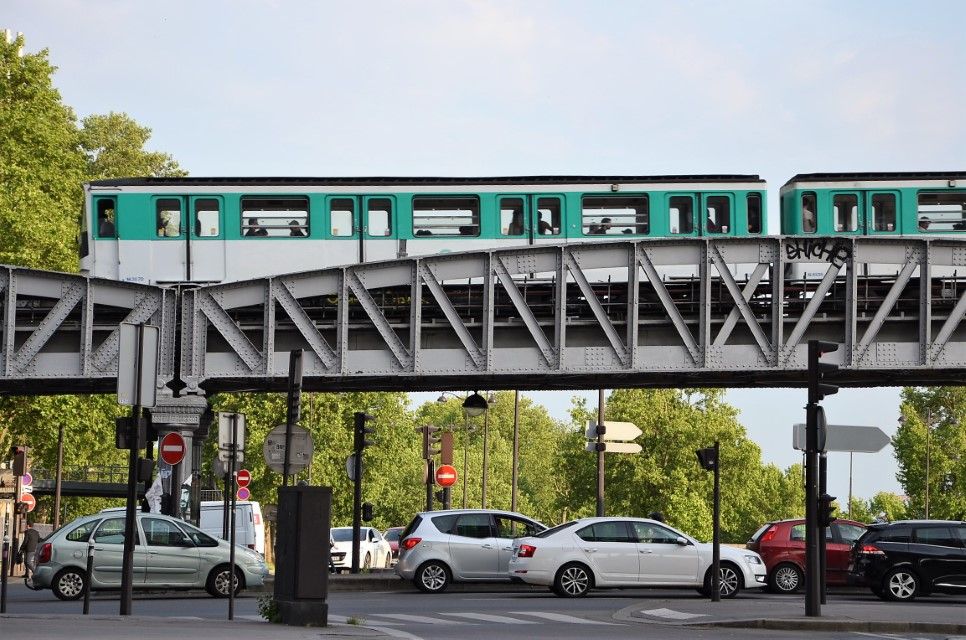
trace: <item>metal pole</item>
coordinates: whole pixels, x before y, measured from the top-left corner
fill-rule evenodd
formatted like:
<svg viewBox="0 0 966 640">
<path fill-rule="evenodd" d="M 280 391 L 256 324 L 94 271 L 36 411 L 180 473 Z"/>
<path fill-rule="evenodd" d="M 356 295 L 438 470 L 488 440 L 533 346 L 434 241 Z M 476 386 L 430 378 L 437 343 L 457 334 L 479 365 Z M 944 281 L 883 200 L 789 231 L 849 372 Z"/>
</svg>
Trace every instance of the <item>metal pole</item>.
<svg viewBox="0 0 966 640">
<path fill-rule="evenodd" d="M 925 485 L 925 519 L 930 519 L 930 504 L 929 500 L 930 486 L 930 445 L 931 423 L 931 412 L 927 416 L 926 433 L 926 462 Z"/>
<path fill-rule="evenodd" d="M 0 614 L 6 613 L 7 585 L 7 581 L 8 555 L 10 551 L 10 543 L 5 534 L 2 546 L 2 558 L 0 558 Z"/>
<path fill-rule="evenodd" d="M 125 534 L 123 548 L 120 615 L 131 615 L 133 595 L 133 557 L 138 531 L 136 524 L 136 494 L 138 458 L 140 447 L 140 426 L 142 410 L 141 404 L 142 356 L 144 336 L 144 324 L 139 324 L 136 329 L 135 386 L 135 403 L 132 409 L 132 418 L 128 444 L 130 448 L 129 459 L 127 498 L 125 516 Z"/>
<path fill-rule="evenodd" d="M 283 465 L 283 486 L 288 486 L 290 471 L 290 455 L 293 424 L 298 420 L 298 411 L 294 404 L 300 401 L 302 374 L 302 349 L 290 351 L 289 373 L 288 406 L 285 435 L 285 451 Z"/>
<path fill-rule="evenodd" d="M 850 452 L 849 461 L 849 482 L 848 513 L 848 517 L 851 521 L 852 511 L 852 492 L 853 488 L 852 484 L 853 476 L 853 452 Z"/>
<path fill-rule="evenodd" d="M 720 465 L 720 442 L 716 441 L 714 447 L 714 457 L 715 461 L 714 472 L 713 507 L 713 530 L 712 595 L 712 602 L 720 602 Z"/>
<path fill-rule="evenodd" d="M 230 477 L 227 468 L 223 480 L 223 516 L 222 539 L 227 541 L 229 538 L 229 520 L 230 498 Z"/>
<path fill-rule="evenodd" d="M 235 551 L 236 529 L 235 519 L 236 507 L 236 474 L 237 440 L 238 414 L 232 414 L 232 430 L 231 451 L 229 467 L 231 502 L 231 508 L 229 541 L 230 545 L 229 560 L 230 575 L 229 582 L 228 620 L 233 620 L 234 614 L 235 572 Z"/>
<path fill-rule="evenodd" d="M 16 507 L 17 503 L 17 499 L 21 494 L 21 476 L 15 476 L 14 481 L 15 496 L 12 523 L 12 534 L 13 540 L 12 549 L 15 550 L 19 549 L 19 522 L 18 511 Z M 17 563 L 10 561 L 8 564 L 8 569 L 7 574 L 12 577 Z"/>
<path fill-rule="evenodd" d="M 355 457 L 355 474 L 353 492 L 353 528 L 352 551 L 351 573 L 355 574 L 359 573 L 360 559 L 360 538 L 361 516 L 362 490 L 363 466 L 363 446 L 359 442 L 354 453 Z M 364 434 L 359 434 L 356 439 L 364 439 Z"/>
<path fill-rule="evenodd" d="M 60 526 L 61 508 L 62 475 L 63 463 L 64 426 L 62 420 L 58 428 L 57 459 L 55 482 L 54 507 L 54 515 L 53 530 L 58 530 Z"/>
<path fill-rule="evenodd" d="M 435 468 L 435 461 L 429 458 L 426 462 L 427 473 L 425 491 L 426 507 L 426 511 L 433 511 L 433 492 Z"/>
<path fill-rule="evenodd" d="M 827 598 L 826 586 L 827 570 L 827 547 L 826 528 L 821 522 L 819 526 L 818 545 L 818 552 L 820 568 L 820 575 L 818 580 L 820 593 L 820 600 L 821 604 L 826 604 Z M 819 487 L 818 492 L 820 496 L 827 494 L 827 452 L 823 451 L 819 453 Z"/>
<path fill-rule="evenodd" d="M 83 601 L 83 614 L 88 616 L 90 609 L 91 576 L 93 572 L 94 548 L 94 543 L 92 539 L 88 541 L 87 553 L 86 572 L 87 578 L 85 582 Z"/>
<path fill-rule="evenodd" d="M 809 419 L 807 454 L 806 452 L 806 485 L 805 490 L 806 514 L 806 615 L 812 617 L 821 616 L 820 588 L 819 583 L 821 568 L 817 540 L 819 531 L 817 507 L 818 497 L 818 453 L 816 448 L 817 436 L 817 429 L 812 425 L 814 418 Z M 808 409 L 810 413 L 815 411 L 818 405 L 810 404 Z"/>
<path fill-rule="evenodd" d="M 604 441 L 605 390 L 599 388 L 598 399 L 597 436 L 597 462 L 596 517 L 603 517 L 605 513 L 604 488 L 605 480 Z"/>
<path fill-rule="evenodd" d="M 468 417 L 464 416 L 463 448 L 462 491 L 462 508 L 467 509 L 467 493 L 468 471 L 468 448 L 469 430 Z"/>
<path fill-rule="evenodd" d="M 519 390 L 514 391 L 514 419 L 513 434 L 512 455 L 511 488 L 511 501 L 510 510 L 516 512 L 516 506 L 518 478 L 519 444 Z"/>
<path fill-rule="evenodd" d="M 486 499 L 488 472 L 488 432 L 489 410 L 489 402 L 484 413 L 483 448 L 482 473 L 481 508 L 486 509 Z"/>
</svg>

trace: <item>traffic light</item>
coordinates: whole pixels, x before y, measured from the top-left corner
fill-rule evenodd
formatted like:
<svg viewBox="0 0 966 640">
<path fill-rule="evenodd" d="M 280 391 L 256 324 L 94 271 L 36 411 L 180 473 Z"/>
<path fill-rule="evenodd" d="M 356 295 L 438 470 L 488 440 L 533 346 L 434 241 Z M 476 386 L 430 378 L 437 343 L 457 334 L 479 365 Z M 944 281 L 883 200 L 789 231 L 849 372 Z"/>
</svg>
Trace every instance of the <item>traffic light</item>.
<svg viewBox="0 0 966 640">
<path fill-rule="evenodd" d="M 440 443 L 440 456 L 441 464 L 446 465 L 453 465 L 453 435 L 452 431 L 446 431 L 441 434 Z"/>
<path fill-rule="evenodd" d="M 373 505 L 367 502 L 362 504 L 362 515 L 361 517 L 363 521 L 368 522 L 372 521 L 373 517 Z"/>
<path fill-rule="evenodd" d="M 356 412 L 354 415 L 354 451 L 361 453 L 363 449 L 375 443 L 366 437 L 372 435 L 376 432 L 374 427 L 367 426 L 367 422 L 372 421 L 374 417 L 364 412 Z"/>
<path fill-rule="evenodd" d="M 819 526 L 823 528 L 827 528 L 833 523 L 836 518 L 832 515 L 833 511 L 832 502 L 837 498 L 826 493 L 818 497 L 818 514 Z"/>
<path fill-rule="evenodd" d="M 701 465 L 706 471 L 713 471 L 717 464 L 717 455 L 714 447 L 707 448 L 696 450 L 696 454 Z"/>
<path fill-rule="evenodd" d="M 809 403 L 818 403 L 826 396 L 838 393 L 838 386 L 822 382 L 826 374 L 835 372 L 839 369 L 838 365 L 821 361 L 821 357 L 825 354 L 837 351 L 839 344 L 810 339 L 808 343 L 808 377 Z"/>
<path fill-rule="evenodd" d="M 446 503 L 445 502 L 445 490 L 439 490 L 435 492 L 434 493 L 434 497 L 436 501 L 442 504 Z"/>
<path fill-rule="evenodd" d="M 425 425 L 419 428 L 422 432 L 423 438 L 422 454 L 423 458 L 427 460 L 440 453 L 440 449 L 436 448 L 440 443 L 440 435 L 437 434 L 440 428 L 430 425 Z"/>
<path fill-rule="evenodd" d="M 12 467 L 14 476 L 22 476 L 26 473 L 27 465 L 27 447 L 20 445 L 15 445 L 10 447 L 10 452 L 13 463 Z"/>
</svg>

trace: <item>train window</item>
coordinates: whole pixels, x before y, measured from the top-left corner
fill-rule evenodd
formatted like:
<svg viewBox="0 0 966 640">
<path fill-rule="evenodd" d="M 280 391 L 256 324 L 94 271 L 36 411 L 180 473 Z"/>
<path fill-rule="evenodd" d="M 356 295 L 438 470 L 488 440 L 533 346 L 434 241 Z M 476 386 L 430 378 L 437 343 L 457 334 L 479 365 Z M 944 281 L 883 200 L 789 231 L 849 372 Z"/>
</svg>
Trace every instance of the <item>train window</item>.
<svg viewBox="0 0 966 640">
<path fill-rule="evenodd" d="M 117 238 L 116 223 L 116 208 L 114 198 L 99 198 L 96 203 L 97 221 L 97 234 L 99 238 Z"/>
<path fill-rule="evenodd" d="M 858 197 L 854 194 L 835 194 L 833 198 L 833 212 L 834 228 L 836 232 L 849 232 L 857 230 L 858 218 Z"/>
<path fill-rule="evenodd" d="M 353 235 L 354 231 L 355 205 L 355 199 L 351 198 L 335 198 L 330 201 L 330 232 L 333 237 L 348 237 Z"/>
<path fill-rule="evenodd" d="M 762 231 L 762 199 L 760 194 L 755 193 L 747 194 L 747 231 L 751 234 L 760 234 Z"/>
<path fill-rule="evenodd" d="M 540 235 L 560 235 L 562 226 L 561 221 L 561 201 L 557 198 L 548 198 L 544 197 L 537 200 L 537 230 Z"/>
<path fill-rule="evenodd" d="M 682 234 L 693 233 L 692 197 L 688 196 L 672 196 L 669 201 L 670 230 L 672 234 Z"/>
<path fill-rule="evenodd" d="M 871 204 L 873 212 L 873 227 L 874 231 L 885 232 L 894 231 L 896 228 L 896 202 L 894 194 L 873 194 Z"/>
<path fill-rule="evenodd" d="M 383 237 L 390 236 L 392 232 L 391 211 L 391 200 L 384 198 L 373 198 L 368 201 L 367 214 L 367 232 L 370 237 Z"/>
<path fill-rule="evenodd" d="M 817 230 L 816 205 L 816 197 L 815 193 L 804 193 L 801 197 L 802 227 L 802 231 L 806 233 L 815 233 Z"/>
<path fill-rule="evenodd" d="M 621 234 L 636 235 L 644 235 L 649 233 L 649 211 L 647 195 L 633 196 L 586 196 L 582 198 L 582 218 L 581 222 L 584 235 L 617 235 Z"/>
<path fill-rule="evenodd" d="M 522 236 L 524 232 L 524 212 L 523 199 L 516 197 L 500 198 L 500 226 L 502 235 L 507 236 Z"/>
<path fill-rule="evenodd" d="M 480 236 L 480 201 L 474 197 L 413 197 L 413 232 L 415 236 Z"/>
<path fill-rule="evenodd" d="M 308 218 L 309 206 L 307 197 L 242 197 L 241 202 L 241 220 L 244 237 L 307 237 L 309 232 Z"/>
<path fill-rule="evenodd" d="M 707 199 L 707 217 L 706 224 L 708 233 L 727 233 L 731 227 L 730 222 L 730 199 L 726 196 L 709 196 Z"/>
<path fill-rule="evenodd" d="M 217 237 L 220 232 L 220 220 L 219 201 L 211 198 L 200 198 L 195 201 L 195 233 L 196 237 Z"/>
<path fill-rule="evenodd" d="M 966 192 L 952 192 L 948 193 L 920 193 L 918 197 L 918 226 L 920 231 L 947 233 L 966 231 Z"/>
<path fill-rule="evenodd" d="M 181 235 L 181 199 L 175 198 L 163 198 L 156 201 L 156 224 L 158 237 L 177 237 Z"/>
</svg>

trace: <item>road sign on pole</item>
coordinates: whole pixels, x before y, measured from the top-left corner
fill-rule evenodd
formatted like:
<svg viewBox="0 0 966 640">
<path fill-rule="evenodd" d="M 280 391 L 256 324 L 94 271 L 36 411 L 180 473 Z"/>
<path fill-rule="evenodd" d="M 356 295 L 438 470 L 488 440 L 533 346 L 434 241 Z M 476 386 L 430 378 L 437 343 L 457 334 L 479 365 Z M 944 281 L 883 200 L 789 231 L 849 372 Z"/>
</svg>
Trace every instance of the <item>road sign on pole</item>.
<svg viewBox="0 0 966 640">
<path fill-rule="evenodd" d="M 311 433 L 303 427 L 296 425 L 292 425 L 290 438 L 291 450 L 289 457 L 289 474 L 298 473 L 307 467 L 311 462 L 314 451 L 314 443 Z M 284 474 L 286 443 L 286 434 L 287 424 L 276 426 L 266 437 L 263 447 L 263 454 L 267 466 L 277 473 Z"/>
<path fill-rule="evenodd" d="M 453 486 L 457 480 L 457 470 L 451 465 L 443 464 L 436 470 L 435 475 L 436 484 L 444 488 Z"/>
<path fill-rule="evenodd" d="M 603 442 L 603 451 L 615 453 L 638 453 L 642 451 L 641 445 L 635 443 L 623 442 Z M 597 442 L 588 442 L 586 445 L 586 451 L 595 452 L 599 450 Z"/>
<path fill-rule="evenodd" d="M 822 451 L 873 453 L 878 452 L 891 442 L 890 437 L 878 427 L 871 426 L 837 425 L 828 424 L 826 428 L 825 446 Z M 794 424 L 793 429 L 793 445 L 795 449 L 806 450 L 806 424 Z"/>
<path fill-rule="evenodd" d="M 237 492 L 237 500 L 248 500 L 251 496 L 250 490 L 246 487 L 240 487 Z"/>
<path fill-rule="evenodd" d="M 609 441 L 627 441 L 634 440 L 642 434 L 642 430 L 633 423 L 628 422 L 604 421 L 603 439 Z M 586 439 L 596 439 L 598 436 L 598 424 L 594 422 L 588 421 L 586 428 Z"/>
<path fill-rule="evenodd" d="M 236 482 L 239 487 L 247 487 L 250 483 L 251 479 L 251 475 L 249 470 L 245 469 L 242 469 L 237 472 L 236 478 Z"/>
<path fill-rule="evenodd" d="M 224 462 L 228 462 L 231 458 L 232 444 L 233 440 L 232 425 L 236 425 L 237 433 L 234 438 L 236 454 L 235 462 L 244 462 L 244 456 L 246 433 L 246 419 L 245 414 L 236 413 L 218 412 L 219 423 L 218 458 Z M 235 419 L 233 423 L 233 416 Z"/>
<path fill-rule="evenodd" d="M 117 389 L 118 403 L 125 406 L 139 406 L 152 409 L 156 403 L 158 356 L 159 352 L 160 328 L 156 326 L 121 323 L 119 327 L 118 366 Z M 139 329 L 143 329 L 139 345 Z"/>
<path fill-rule="evenodd" d="M 27 512 L 32 512 L 36 505 L 36 498 L 30 493 L 26 493 L 21 496 L 20 502 L 24 504 Z"/>
<path fill-rule="evenodd" d="M 169 432 L 161 440 L 159 447 L 159 453 L 161 460 L 170 465 L 177 465 L 184 459 L 187 448 L 184 438 L 179 434 L 175 432 Z"/>
</svg>

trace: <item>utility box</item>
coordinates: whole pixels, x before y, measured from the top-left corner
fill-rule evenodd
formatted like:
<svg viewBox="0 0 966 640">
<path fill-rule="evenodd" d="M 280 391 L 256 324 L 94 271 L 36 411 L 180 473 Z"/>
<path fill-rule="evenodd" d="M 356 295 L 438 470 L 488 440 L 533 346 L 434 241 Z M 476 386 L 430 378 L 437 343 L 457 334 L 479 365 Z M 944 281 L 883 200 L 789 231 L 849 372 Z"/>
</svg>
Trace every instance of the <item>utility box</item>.
<svg viewBox="0 0 966 640">
<path fill-rule="evenodd" d="M 330 528 L 332 487 L 292 486 L 280 488 L 278 494 L 277 525 L 274 594 L 283 623 L 295 626 L 327 626 L 327 602 L 329 543 L 327 534 Z"/>
</svg>

